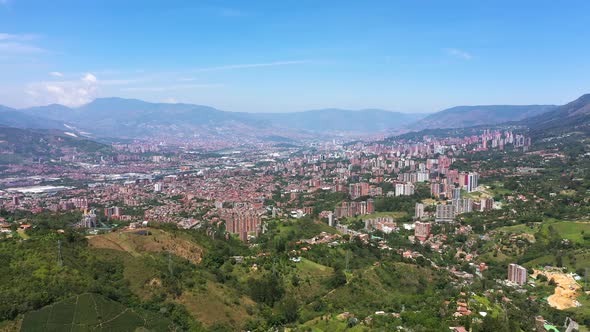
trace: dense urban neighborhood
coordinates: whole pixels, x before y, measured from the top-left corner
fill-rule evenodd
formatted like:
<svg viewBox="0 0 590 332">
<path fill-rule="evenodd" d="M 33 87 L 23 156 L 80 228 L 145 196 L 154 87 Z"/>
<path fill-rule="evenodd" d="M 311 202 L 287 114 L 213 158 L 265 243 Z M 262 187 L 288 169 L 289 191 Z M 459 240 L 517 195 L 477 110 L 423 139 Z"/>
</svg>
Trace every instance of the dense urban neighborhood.
<svg viewBox="0 0 590 332">
<path fill-rule="evenodd" d="M 133 314 L 145 323 L 133 323 L 149 329 L 216 330 L 266 330 L 278 327 L 329 331 L 370 329 L 428 331 L 447 329 L 454 331 L 583 331 L 590 322 L 590 298 L 586 286 L 590 257 L 587 191 L 590 185 L 588 147 L 578 135 L 541 136 L 525 125 L 497 125 L 449 130 L 430 130 L 374 140 L 348 141 L 249 142 L 226 149 L 196 149 L 189 143 L 138 141 L 108 145 L 90 151 L 67 147 L 70 142 L 57 140 L 48 154 L 18 163 L 5 162 L 1 182 L 0 252 L 3 258 L 1 319 L 26 331 L 51 316 L 44 326 L 57 331 L 65 319 L 83 319 L 68 312 L 54 318 L 50 312 L 80 305 L 80 301 L 115 301 L 125 315 Z M 96 324 L 108 324 L 97 310 Z"/>
</svg>

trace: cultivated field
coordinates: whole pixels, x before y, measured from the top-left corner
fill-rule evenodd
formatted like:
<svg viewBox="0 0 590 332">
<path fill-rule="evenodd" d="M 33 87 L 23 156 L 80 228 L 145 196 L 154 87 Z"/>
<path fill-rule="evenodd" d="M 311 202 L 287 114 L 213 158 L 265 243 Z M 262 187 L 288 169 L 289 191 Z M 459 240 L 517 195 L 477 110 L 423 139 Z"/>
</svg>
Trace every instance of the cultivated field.
<svg viewBox="0 0 590 332">
<path fill-rule="evenodd" d="M 172 327 L 171 322 L 161 317 L 148 313 L 141 313 L 126 307 L 116 302 L 99 295 L 86 293 L 45 307 L 39 310 L 27 313 L 23 319 L 21 331 L 25 332 L 34 331 L 44 332 L 49 331 L 133 331 L 140 329 L 151 331 L 169 331 Z"/>
</svg>

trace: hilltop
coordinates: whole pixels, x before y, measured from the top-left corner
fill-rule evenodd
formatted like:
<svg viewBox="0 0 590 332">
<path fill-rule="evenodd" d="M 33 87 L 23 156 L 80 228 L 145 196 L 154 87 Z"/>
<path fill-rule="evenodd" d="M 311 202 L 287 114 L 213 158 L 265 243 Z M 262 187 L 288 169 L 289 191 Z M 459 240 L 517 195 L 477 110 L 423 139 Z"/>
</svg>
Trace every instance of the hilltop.
<svg viewBox="0 0 590 332">
<path fill-rule="evenodd" d="M 586 94 L 569 103 L 559 107 L 551 111 L 522 121 L 522 123 L 530 127 L 535 135 L 556 135 L 565 134 L 569 132 L 581 132 L 585 134 L 590 134 L 590 94 Z"/>
</svg>

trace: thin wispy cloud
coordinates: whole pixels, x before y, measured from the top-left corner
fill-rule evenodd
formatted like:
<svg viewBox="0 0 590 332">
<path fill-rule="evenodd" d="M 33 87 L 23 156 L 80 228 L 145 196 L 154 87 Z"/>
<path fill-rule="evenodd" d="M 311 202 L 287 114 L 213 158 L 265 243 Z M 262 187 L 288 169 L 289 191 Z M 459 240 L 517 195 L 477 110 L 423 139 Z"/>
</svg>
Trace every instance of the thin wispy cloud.
<svg viewBox="0 0 590 332">
<path fill-rule="evenodd" d="M 26 54 L 43 53 L 47 51 L 29 42 L 37 38 L 37 35 L 31 34 L 16 34 L 10 33 L 0 32 L 0 54 L 7 55 L 19 55 Z"/>
<path fill-rule="evenodd" d="M 38 36 L 34 34 L 22 34 L 2 33 L 0 31 L 0 41 L 8 40 L 25 41 L 31 40 L 36 38 Z"/>
<path fill-rule="evenodd" d="M 39 47 L 33 45 L 16 42 L 0 42 L 0 53 L 5 54 L 24 54 L 39 53 L 43 53 L 47 51 Z"/>
<path fill-rule="evenodd" d="M 466 60 L 471 60 L 473 57 L 473 55 L 465 51 L 459 49 L 453 48 L 449 48 L 445 49 L 445 51 L 448 55 L 458 58 Z"/>
<path fill-rule="evenodd" d="M 220 71 L 229 70 L 244 69 L 253 68 L 268 67 L 283 66 L 296 65 L 310 63 L 310 61 L 306 60 L 297 60 L 293 61 L 279 61 L 264 63 L 242 64 L 225 65 L 221 66 L 209 67 L 201 68 L 194 70 L 197 72 Z"/>
<path fill-rule="evenodd" d="M 149 81 L 149 79 L 141 78 L 135 78 L 133 79 L 116 79 L 100 80 L 98 83 L 101 85 L 115 86 L 116 85 L 126 85 L 140 83 L 144 82 Z"/>
<path fill-rule="evenodd" d="M 210 84 L 193 84 L 171 85 L 162 86 L 140 87 L 136 87 L 122 88 L 121 91 L 134 92 L 158 92 L 179 90 L 188 89 L 214 88 L 218 87 L 222 87 L 225 85 L 216 83 L 212 83 Z"/>
<path fill-rule="evenodd" d="M 53 77 L 57 77 L 60 78 L 64 76 L 63 73 L 55 71 L 54 72 L 50 72 L 49 75 Z"/>
</svg>

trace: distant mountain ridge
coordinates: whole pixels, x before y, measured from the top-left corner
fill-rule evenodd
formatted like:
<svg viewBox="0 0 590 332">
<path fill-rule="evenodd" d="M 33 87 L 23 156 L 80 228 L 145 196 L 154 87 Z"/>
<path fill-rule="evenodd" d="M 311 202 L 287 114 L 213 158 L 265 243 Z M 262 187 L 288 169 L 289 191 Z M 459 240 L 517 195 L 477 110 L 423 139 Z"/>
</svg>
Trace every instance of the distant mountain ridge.
<svg viewBox="0 0 590 332">
<path fill-rule="evenodd" d="M 481 105 L 479 106 L 458 106 L 443 110 L 439 112 L 431 114 L 418 122 L 410 125 L 410 129 L 416 130 L 429 129 L 464 128 L 482 125 L 493 125 L 506 122 L 518 121 L 551 111 L 559 107 L 555 105 Z"/>
<path fill-rule="evenodd" d="M 18 110 L 34 124 L 35 119 L 46 118 L 52 121 L 59 121 L 53 124 L 61 129 L 65 123 L 97 136 L 103 136 L 127 138 L 137 138 L 161 135 L 184 137 L 198 136 L 203 137 L 217 137 L 230 133 L 261 137 L 271 135 L 279 132 L 283 135 L 305 132 L 310 133 L 369 133 L 377 131 L 398 130 L 426 115 L 412 114 L 373 109 L 356 111 L 337 109 L 329 109 L 287 113 L 255 113 L 229 112 L 202 105 L 186 104 L 152 103 L 134 99 L 112 98 L 99 98 L 88 104 L 75 108 L 71 108 L 61 105 L 51 105 Z M 26 125 L 13 125 L 22 128 Z"/>
<path fill-rule="evenodd" d="M 72 108 L 57 104 L 17 110 L 0 106 L 0 125 L 20 128 L 69 130 L 76 133 L 98 138 L 107 137 L 126 139 L 153 137 L 175 137 L 181 139 L 196 137 L 203 139 L 223 139 L 229 135 L 262 139 L 278 135 L 291 138 L 312 137 L 327 137 L 333 135 L 396 133 L 412 130 L 417 131 L 425 129 L 448 128 L 462 128 L 483 125 L 493 125 L 506 122 L 519 121 L 553 111 L 559 106 L 551 105 L 506 105 L 458 106 L 430 114 L 414 114 L 388 111 L 379 109 L 350 110 L 333 108 L 287 113 L 256 113 L 230 112 L 203 105 L 178 103 L 153 103 L 135 99 L 114 98 L 100 98 L 79 107 Z"/>
<path fill-rule="evenodd" d="M 309 110 L 309 111 L 286 113 L 256 113 L 252 116 L 267 121 L 275 125 L 279 125 L 294 129 L 314 131 L 357 131 L 362 132 L 381 131 L 391 129 L 400 129 L 413 122 L 424 117 L 424 114 L 414 114 L 388 111 L 379 109 L 350 110 L 334 108 L 329 109 Z"/>
</svg>

